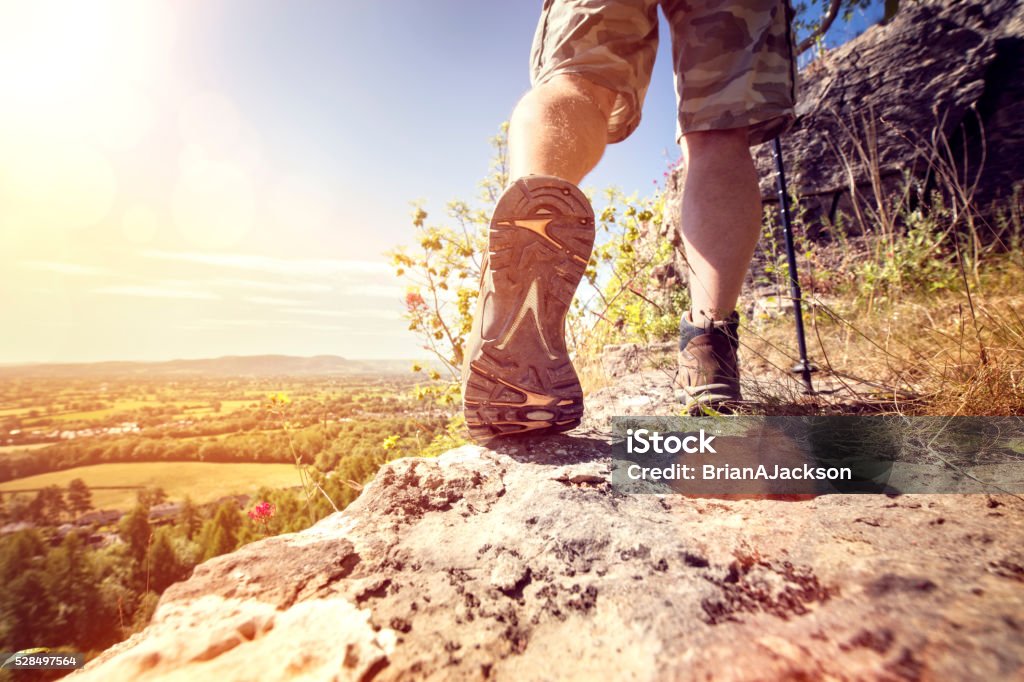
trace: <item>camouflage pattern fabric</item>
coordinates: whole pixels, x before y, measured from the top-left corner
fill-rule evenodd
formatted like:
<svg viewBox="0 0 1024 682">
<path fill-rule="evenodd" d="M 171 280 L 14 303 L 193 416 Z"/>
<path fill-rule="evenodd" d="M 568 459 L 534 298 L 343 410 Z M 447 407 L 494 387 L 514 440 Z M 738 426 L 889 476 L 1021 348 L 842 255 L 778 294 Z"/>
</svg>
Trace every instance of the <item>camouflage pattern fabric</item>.
<svg viewBox="0 0 1024 682">
<path fill-rule="evenodd" d="M 658 45 L 658 6 L 662 9 L 671 28 L 678 108 L 677 139 L 690 132 L 749 127 L 750 145 L 765 142 L 788 129 L 794 120 L 796 73 L 794 42 L 790 24 L 793 11 L 786 0 L 545 0 L 531 53 L 531 79 L 535 86 L 559 74 L 575 74 L 618 93 L 609 124 L 609 142 L 621 142 L 637 128 Z"/>
</svg>

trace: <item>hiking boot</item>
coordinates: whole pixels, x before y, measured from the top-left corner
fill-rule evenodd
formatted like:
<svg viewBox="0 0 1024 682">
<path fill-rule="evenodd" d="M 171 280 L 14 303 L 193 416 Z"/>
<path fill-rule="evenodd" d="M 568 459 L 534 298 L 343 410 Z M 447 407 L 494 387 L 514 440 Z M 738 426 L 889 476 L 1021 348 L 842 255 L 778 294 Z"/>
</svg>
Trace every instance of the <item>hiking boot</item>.
<svg viewBox="0 0 1024 682">
<path fill-rule="evenodd" d="M 564 335 L 566 314 L 589 261 L 594 239 L 594 214 L 584 194 L 570 182 L 550 176 L 527 176 L 510 185 L 496 204 L 489 231 L 489 244 L 482 268 L 480 294 L 465 352 L 462 381 L 464 413 L 471 438 L 481 443 L 502 436 L 543 431 L 564 431 L 579 425 L 583 411 L 582 387 L 566 350 Z"/>
<path fill-rule="evenodd" d="M 738 342 L 738 314 L 734 311 L 726 320 L 708 321 L 701 326 L 693 325 L 688 311 L 683 317 L 680 327 L 679 377 L 686 399 L 684 410 L 687 415 L 694 416 L 709 414 L 732 414 L 742 402 L 737 358 Z"/>
</svg>

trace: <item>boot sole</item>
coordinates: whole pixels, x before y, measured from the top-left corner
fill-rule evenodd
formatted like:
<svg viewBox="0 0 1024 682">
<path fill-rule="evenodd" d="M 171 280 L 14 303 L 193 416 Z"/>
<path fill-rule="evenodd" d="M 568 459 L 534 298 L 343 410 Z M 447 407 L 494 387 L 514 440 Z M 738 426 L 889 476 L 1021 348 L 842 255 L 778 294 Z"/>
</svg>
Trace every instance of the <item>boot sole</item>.
<svg viewBox="0 0 1024 682">
<path fill-rule="evenodd" d="M 488 261 L 494 290 L 502 293 L 484 292 L 476 312 L 488 320 L 492 338 L 482 337 L 477 352 L 470 358 L 468 377 L 464 390 L 464 412 L 470 436 L 479 443 L 501 437 L 526 433 L 566 431 L 579 425 L 583 412 L 583 397 L 579 379 L 567 353 L 564 340 L 565 317 L 588 264 L 594 241 L 594 214 L 585 196 L 574 186 L 562 180 L 543 176 L 531 176 L 518 180 L 499 200 L 490 223 Z"/>
</svg>

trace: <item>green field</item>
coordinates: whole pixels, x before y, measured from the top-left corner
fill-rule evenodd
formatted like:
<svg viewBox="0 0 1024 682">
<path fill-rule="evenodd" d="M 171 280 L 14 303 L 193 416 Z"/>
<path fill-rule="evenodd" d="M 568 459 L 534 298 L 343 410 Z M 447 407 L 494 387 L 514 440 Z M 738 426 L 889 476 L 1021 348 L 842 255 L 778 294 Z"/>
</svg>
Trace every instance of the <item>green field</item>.
<svg viewBox="0 0 1024 682">
<path fill-rule="evenodd" d="M 137 487 L 163 487 L 171 500 L 181 500 L 187 494 L 197 503 L 209 502 L 228 494 L 253 494 L 261 486 L 276 488 L 292 487 L 300 484 L 299 475 L 294 465 L 284 464 L 183 462 L 145 462 L 141 463 L 114 463 L 79 467 L 13 480 L 0 484 L 0 492 L 35 489 L 51 485 L 66 488 L 72 479 L 81 478 L 91 487 L 114 487 L 119 489 L 93 489 L 93 506 L 98 509 L 128 509 L 134 504 Z"/>
</svg>

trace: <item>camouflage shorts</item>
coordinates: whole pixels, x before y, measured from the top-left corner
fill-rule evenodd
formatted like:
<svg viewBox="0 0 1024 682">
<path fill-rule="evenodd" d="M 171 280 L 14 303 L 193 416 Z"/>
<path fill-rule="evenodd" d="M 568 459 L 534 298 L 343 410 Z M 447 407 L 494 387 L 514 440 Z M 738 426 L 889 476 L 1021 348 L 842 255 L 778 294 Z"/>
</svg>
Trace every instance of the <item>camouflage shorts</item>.
<svg viewBox="0 0 1024 682">
<path fill-rule="evenodd" d="M 609 142 L 623 141 L 638 125 L 657 50 L 658 36 L 657 8 L 660 4 L 671 28 L 678 108 L 678 139 L 688 132 L 748 127 L 751 145 L 767 141 L 787 129 L 794 119 L 796 71 L 790 22 L 792 13 L 788 0 L 544 0 L 542 14 L 535 36 L 531 57 L 532 81 L 535 86 L 559 74 L 576 74 L 618 93 L 609 125 Z"/>
</svg>

